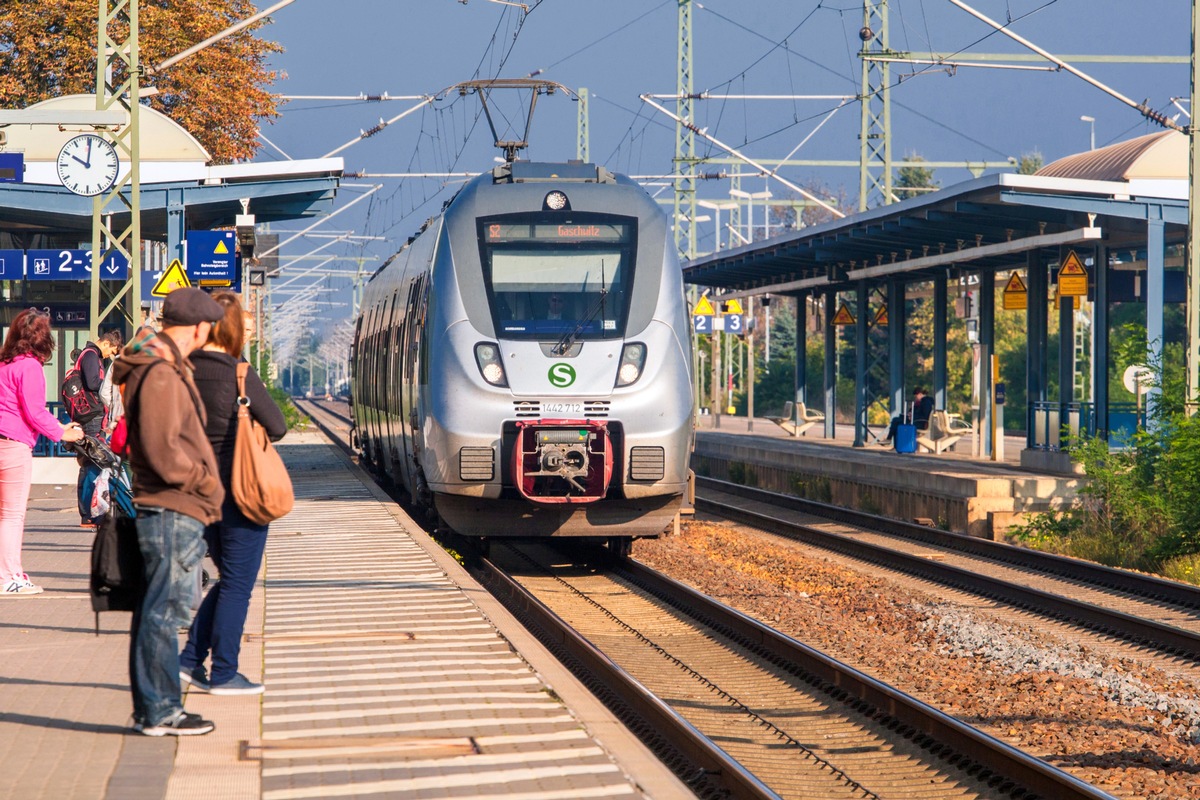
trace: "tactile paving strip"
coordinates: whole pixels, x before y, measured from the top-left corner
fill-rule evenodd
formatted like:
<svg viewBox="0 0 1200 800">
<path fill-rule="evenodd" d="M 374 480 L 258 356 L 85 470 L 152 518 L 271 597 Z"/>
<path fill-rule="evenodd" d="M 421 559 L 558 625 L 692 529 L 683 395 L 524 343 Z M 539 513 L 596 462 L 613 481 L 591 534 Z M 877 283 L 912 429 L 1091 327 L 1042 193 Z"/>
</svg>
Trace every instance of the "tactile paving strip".
<svg viewBox="0 0 1200 800">
<path fill-rule="evenodd" d="M 266 693 L 262 703 L 262 741 L 244 743 L 241 758 L 261 760 L 263 800 L 364 796 L 419 798 L 572 798 L 639 796 L 636 788 L 463 593 L 336 456 L 327 444 L 297 444 L 280 448 L 293 478 L 297 499 L 293 513 L 273 524 L 267 550 L 264 652 Z"/>
</svg>

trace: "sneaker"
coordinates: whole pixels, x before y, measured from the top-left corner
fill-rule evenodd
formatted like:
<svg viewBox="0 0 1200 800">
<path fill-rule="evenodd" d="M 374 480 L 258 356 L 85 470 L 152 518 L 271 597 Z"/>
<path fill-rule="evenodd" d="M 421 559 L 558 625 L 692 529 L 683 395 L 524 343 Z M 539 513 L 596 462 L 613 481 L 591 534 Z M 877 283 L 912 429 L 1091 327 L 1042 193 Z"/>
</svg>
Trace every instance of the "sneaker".
<svg viewBox="0 0 1200 800">
<path fill-rule="evenodd" d="M 140 723 L 134 723 L 134 730 L 144 735 L 160 737 L 165 735 L 184 736 L 207 734 L 216 728 L 213 723 L 196 714 L 180 711 L 177 715 L 152 726 L 147 726 Z"/>
<path fill-rule="evenodd" d="M 22 596 L 39 594 L 43 592 L 42 588 L 32 583 L 27 574 L 21 573 L 12 577 L 9 581 L 5 583 L 0 594 L 11 596 Z"/>
<path fill-rule="evenodd" d="M 209 686 L 209 692 L 214 695 L 251 695 L 260 694 L 265 691 L 264 685 L 252 682 L 238 672 L 232 679 L 222 684 Z"/>
<path fill-rule="evenodd" d="M 180 673 L 180 678 L 181 682 L 197 690 L 207 692 L 210 688 L 206 671 L 203 666 L 198 666 L 189 671 L 185 668 L 181 668 Z"/>
</svg>

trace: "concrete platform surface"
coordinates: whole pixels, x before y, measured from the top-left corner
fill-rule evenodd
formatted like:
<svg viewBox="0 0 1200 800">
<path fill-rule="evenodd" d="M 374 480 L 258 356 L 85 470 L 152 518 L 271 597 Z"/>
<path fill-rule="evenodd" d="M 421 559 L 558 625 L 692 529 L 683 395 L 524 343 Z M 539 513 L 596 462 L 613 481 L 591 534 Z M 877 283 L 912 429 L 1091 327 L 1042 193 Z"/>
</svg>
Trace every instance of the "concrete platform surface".
<svg viewBox="0 0 1200 800">
<path fill-rule="evenodd" d="M 241 670 L 268 687 L 264 696 L 220 697 L 190 691 L 184 705 L 217 723 L 213 734 L 178 739 L 145 737 L 131 732 L 127 665 L 129 613 L 102 615 L 98 635 L 86 588 L 92 532 L 78 528 L 73 494 L 49 487 L 30 503 L 23 555 L 24 568 L 46 591 L 36 596 L 0 599 L 0 778 L 6 798 L 241 800 L 341 797 L 470 798 L 689 797 L 693 795 L 477 583 L 353 465 L 316 433 L 289 434 L 280 449 L 292 473 L 297 495 L 296 510 L 272 525 L 263 572 L 254 592 L 241 655 Z"/>
</svg>

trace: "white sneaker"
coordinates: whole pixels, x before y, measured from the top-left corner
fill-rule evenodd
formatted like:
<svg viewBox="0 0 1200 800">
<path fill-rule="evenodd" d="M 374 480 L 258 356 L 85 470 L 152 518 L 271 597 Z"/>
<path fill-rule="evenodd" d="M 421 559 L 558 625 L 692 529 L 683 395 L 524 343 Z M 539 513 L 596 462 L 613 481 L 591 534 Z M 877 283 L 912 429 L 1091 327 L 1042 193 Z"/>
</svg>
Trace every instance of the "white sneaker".
<svg viewBox="0 0 1200 800">
<path fill-rule="evenodd" d="M 14 596 L 35 595 L 43 592 L 43 589 L 30 581 L 27 574 L 22 573 L 12 577 L 4 586 L 1 594 L 8 596 Z"/>
</svg>

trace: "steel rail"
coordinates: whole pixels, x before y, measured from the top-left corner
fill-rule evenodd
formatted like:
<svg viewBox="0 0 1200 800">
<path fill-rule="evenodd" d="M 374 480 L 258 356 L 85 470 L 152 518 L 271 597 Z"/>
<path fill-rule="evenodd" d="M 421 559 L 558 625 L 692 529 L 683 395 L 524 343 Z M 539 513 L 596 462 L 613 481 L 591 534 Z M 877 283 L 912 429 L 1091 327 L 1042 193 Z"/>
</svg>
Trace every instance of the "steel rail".
<svg viewBox="0 0 1200 800">
<path fill-rule="evenodd" d="M 1101 800 L 1112 796 L 1062 770 L 922 702 L 693 589 L 636 562 L 628 561 L 622 565 L 633 580 L 684 612 L 729 634 L 779 664 L 788 666 L 821 680 L 832 694 L 852 698 L 870 707 L 878 718 L 889 718 L 937 744 L 932 751 L 958 753 L 985 767 L 1001 780 L 1006 780 L 1043 797 L 1059 800 Z"/>
<path fill-rule="evenodd" d="M 961 568 L 821 530 L 817 528 L 697 496 L 696 507 L 794 539 L 929 579 L 942 584 L 954 586 L 1019 607 L 1058 618 L 1136 643 L 1152 646 L 1173 653 L 1200 659 L 1200 635 L 1169 625 L 986 576 Z"/>
<path fill-rule="evenodd" d="M 831 520 L 909 539 L 963 553 L 980 556 L 1021 567 L 1040 571 L 1127 593 L 1140 598 L 1167 602 L 1183 607 L 1200 609 L 1200 587 L 1168 580 L 1161 577 L 1114 568 L 1070 557 L 1029 549 L 958 533 L 774 492 L 698 476 L 696 480 L 696 488 L 705 488 L 787 509 L 820 516 Z"/>
<path fill-rule="evenodd" d="M 540 601 L 488 559 L 480 558 L 479 569 L 484 583 L 489 585 L 490 591 L 515 608 L 520 616 L 536 625 L 552 643 L 577 661 L 593 678 L 643 720 L 673 748 L 702 771 L 704 777 L 720 784 L 723 789 L 738 798 L 779 800 L 779 796 L 743 767 L 690 723 L 610 659 Z"/>
</svg>

